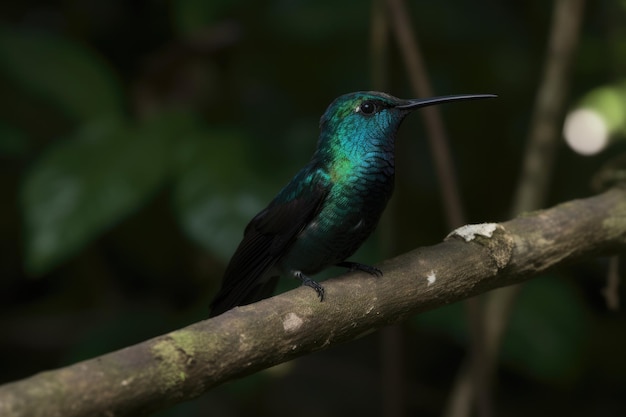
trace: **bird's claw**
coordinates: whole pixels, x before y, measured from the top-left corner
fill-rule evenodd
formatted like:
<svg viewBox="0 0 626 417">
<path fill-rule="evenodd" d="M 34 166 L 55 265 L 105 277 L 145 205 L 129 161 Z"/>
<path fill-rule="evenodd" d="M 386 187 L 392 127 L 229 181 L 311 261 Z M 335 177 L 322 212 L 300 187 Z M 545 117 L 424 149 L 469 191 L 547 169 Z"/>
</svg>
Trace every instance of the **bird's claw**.
<svg viewBox="0 0 626 417">
<path fill-rule="evenodd" d="M 307 286 L 312 288 L 316 291 L 319 298 L 321 303 L 324 299 L 325 292 L 324 287 L 317 282 L 310 278 L 300 272 L 296 272 L 296 277 L 302 281 L 302 286 Z"/>
</svg>

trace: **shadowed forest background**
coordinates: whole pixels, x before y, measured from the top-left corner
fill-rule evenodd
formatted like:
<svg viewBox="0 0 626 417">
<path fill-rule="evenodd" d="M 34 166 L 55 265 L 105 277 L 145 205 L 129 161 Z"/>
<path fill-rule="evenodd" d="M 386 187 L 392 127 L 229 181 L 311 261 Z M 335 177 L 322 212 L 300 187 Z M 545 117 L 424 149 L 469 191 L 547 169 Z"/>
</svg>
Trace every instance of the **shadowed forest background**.
<svg viewBox="0 0 626 417">
<path fill-rule="evenodd" d="M 0 5 L 0 359 L 0 384 L 119 349 L 206 318 L 210 301 L 247 223 L 276 193 L 308 160 L 316 146 L 319 118 L 333 98 L 351 91 L 378 89 L 402 98 L 415 98 L 396 41 L 375 31 L 378 2 L 348 1 L 103 1 L 49 3 L 29 0 Z M 406 1 L 434 94 L 495 93 L 498 100 L 441 105 L 467 223 L 509 219 L 546 52 L 554 3 L 543 1 L 511 2 Z M 225 384 L 194 400 L 157 414 L 162 417 L 214 415 L 227 416 L 365 416 L 442 415 L 471 338 L 464 306 L 459 303 L 411 318 L 401 328 L 400 345 L 390 349 L 382 332 Z M 603 296 L 609 260 L 595 258 L 532 281 L 521 289 L 503 341 L 493 397 L 498 416 L 589 416 L 613 416 L 626 414 L 626 314 L 609 309 Z M 377 231 L 352 259 L 371 264 L 416 247 L 439 243 L 448 233 L 440 192 L 420 111 L 405 120 L 396 143 L 396 192 Z M 568 83 L 566 111 L 594 88 L 622 83 L 626 66 L 626 5 L 604 0 L 587 3 Z M 590 181 L 606 162 L 626 151 L 626 143 L 617 141 L 593 157 L 575 154 L 561 139 L 550 175 L 546 206 L 593 194 Z M 282 279 L 279 292 L 299 284 Z M 344 272 L 332 269 L 324 277 Z"/>
</svg>

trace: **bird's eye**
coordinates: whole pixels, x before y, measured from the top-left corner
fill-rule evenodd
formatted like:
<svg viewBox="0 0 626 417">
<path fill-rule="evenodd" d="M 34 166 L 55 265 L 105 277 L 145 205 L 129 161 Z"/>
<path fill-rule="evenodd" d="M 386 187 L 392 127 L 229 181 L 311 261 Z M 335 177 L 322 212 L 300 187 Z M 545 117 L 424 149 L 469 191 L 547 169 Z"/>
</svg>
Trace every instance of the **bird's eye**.
<svg viewBox="0 0 626 417">
<path fill-rule="evenodd" d="M 378 107 L 375 102 L 369 100 L 364 102 L 359 106 L 359 110 L 362 114 L 367 115 L 371 115 L 375 113 L 376 113 Z"/>
</svg>

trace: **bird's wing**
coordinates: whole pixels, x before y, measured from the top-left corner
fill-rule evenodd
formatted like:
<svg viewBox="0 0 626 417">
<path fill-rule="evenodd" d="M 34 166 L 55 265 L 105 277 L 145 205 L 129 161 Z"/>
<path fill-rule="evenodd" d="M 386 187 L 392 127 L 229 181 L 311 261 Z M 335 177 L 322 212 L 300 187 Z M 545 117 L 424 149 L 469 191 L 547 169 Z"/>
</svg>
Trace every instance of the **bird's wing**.
<svg viewBox="0 0 626 417">
<path fill-rule="evenodd" d="M 316 181 L 299 181 L 297 176 L 292 182 L 294 188 L 286 187 L 269 206 L 252 219 L 245 230 L 243 239 L 231 259 L 223 277 L 222 287 L 211 304 L 211 316 L 215 316 L 236 306 L 249 304 L 271 295 L 277 281 L 264 276 L 285 253 L 298 235 L 319 212 L 327 195 L 327 189 Z"/>
</svg>

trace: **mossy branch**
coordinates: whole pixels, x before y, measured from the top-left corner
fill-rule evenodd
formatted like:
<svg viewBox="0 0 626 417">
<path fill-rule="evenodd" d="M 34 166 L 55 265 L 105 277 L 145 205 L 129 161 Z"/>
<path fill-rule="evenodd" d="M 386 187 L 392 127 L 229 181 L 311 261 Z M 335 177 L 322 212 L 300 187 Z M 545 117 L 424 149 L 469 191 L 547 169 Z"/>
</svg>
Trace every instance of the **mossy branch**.
<svg viewBox="0 0 626 417">
<path fill-rule="evenodd" d="M 553 267 L 591 256 L 615 253 L 626 249 L 626 190 L 613 189 L 595 197 L 568 202 L 548 210 L 534 212 L 504 223 L 488 225 L 477 230 L 487 236 L 478 235 L 469 242 L 456 235 L 435 246 L 420 248 L 382 263 L 383 278 L 376 278 L 360 272 L 325 281 L 326 301 L 320 303 L 314 291 L 309 288 L 300 288 L 249 306 L 234 309 L 222 315 L 120 350 L 63 368 L 45 372 L 0 387 L 0 416 L 7 417 L 136 416 L 150 413 L 198 396 L 219 384 L 330 346 L 356 338 L 388 324 L 404 320 L 410 315 L 432 309 L 480 294 L 495 288 L 522 282 Z"/>
</svg>

